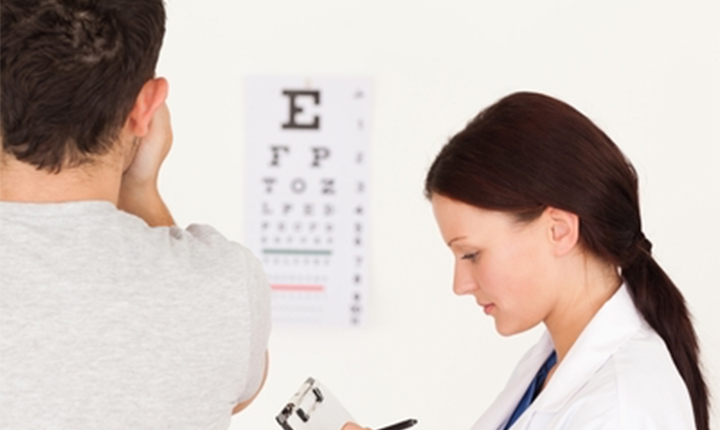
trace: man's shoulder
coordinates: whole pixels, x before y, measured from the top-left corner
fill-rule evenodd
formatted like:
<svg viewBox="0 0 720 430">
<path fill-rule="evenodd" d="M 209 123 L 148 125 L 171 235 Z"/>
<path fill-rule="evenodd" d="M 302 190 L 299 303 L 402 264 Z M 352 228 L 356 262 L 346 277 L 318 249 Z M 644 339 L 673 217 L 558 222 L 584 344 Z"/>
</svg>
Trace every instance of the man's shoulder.
<svg viewBox="0 0 720 430">
<path fill-rule="evenodd" d="M 174 227 L 151 227 L 141 218 L 117 209 L 112 203 L 100 201 L 82 201 L 57 204 L 33 204 L 0 202 L 0 220 L 2 225 L 3 247 L 7 252 L 18 257 L 24 252 L 36 257 L 59 255 L 61 251 L 65 256 L 63 266 L 81 265 L 105 273 L 125 270 L 131 275 L 144 272 L 163 273 L 170 277 L 184 277 L 219 276 L 234 278 L 262 270 L 261 265 L 248 249 L 238 243 L 227 238 L 211 225 L 193 224 L 186 228 Z"/>
</svg>

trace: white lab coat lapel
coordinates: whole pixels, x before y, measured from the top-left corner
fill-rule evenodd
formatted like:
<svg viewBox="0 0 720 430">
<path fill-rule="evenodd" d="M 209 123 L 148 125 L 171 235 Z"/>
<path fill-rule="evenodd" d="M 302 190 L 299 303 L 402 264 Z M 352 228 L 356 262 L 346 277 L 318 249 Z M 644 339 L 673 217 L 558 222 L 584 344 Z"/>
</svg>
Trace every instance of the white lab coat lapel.
<svg viewBox="0 0 720 430">
<path fill-rule="evenodd" d="M 532 347 L 523 357 L 515 369 L 507 385 L 489 408 L 475 424 L 471 430 L 494 430 L 503 428 L 525 392 L 537 372 L 547 359 L 554 347 L 550 336 L 546 331 L 537 344 Z"/>
<path fill-rule="evenodd" d="M 535 428 L 545 428 L 542 424 L 550 421 L 588 381 L 592 376 L 612 355 L 625 342 L 637 332 L 643 322 L 624 284 L 601 308 L 583 331 L 557 369 L 546 387 L 512 427 L 512 430 L 531 430 Z M 529 351 L 519 364 L 507 386 L 492 406 L 474 426 L 472 430 L 499 430 L 509 418 L 537 371 L 549 355 L 553 347 L 547 331 L 540 342 Z M 535 427 L 535 422 L 541 426 Z"/>
</svg>

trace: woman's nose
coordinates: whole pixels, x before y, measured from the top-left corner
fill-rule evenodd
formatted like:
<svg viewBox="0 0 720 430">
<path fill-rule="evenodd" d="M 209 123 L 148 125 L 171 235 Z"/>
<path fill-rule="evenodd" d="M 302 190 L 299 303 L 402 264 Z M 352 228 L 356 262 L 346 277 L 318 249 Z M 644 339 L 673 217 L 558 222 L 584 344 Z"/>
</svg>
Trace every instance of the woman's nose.
<svg viewBox="0 0 720 430">
<path fill-rule="evenodd" d="M 466 262 L 460 260 L 456 262 L 454 270 L 453 289 L 454 293 L 458 295 L 465 295 L 471 293 L 477 289 L 477 284 L 474 279 L 470 270 L 467 266 Z"/>
</svg>

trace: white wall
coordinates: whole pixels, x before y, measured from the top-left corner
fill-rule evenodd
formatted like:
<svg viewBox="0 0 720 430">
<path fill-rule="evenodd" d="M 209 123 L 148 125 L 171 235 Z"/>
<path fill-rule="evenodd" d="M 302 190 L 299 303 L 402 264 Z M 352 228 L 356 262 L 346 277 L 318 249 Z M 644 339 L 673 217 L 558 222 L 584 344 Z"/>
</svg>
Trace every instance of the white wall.
<svg viewBox="0 0 720 430">
<path fill-rule="evenodd" d="M 209 222 L 234 239 L 242 241 L 244 143 L 244 76 L 258 74 L 367 76 L 374 80 L 375 98 L 372 149 L 372 282 L 368 326 L 362 329 L 275 329 L 271 341 L 271 371 L 265 389 L 250 409 L 234 419 L 232 429 L 279 429 L 272 419 L 305 376 L 313 375 L 325 382 L 364 425 L 379 426 L 410 415 L 420 419 L 419 429 L 468 429 L 501 389 L 524 349 L 537 338 L 539 331 L 502 339 L 472 299 L 454 297 L 451 292 L 451 256 L 441 241 L 422 190 L 425 171 L 443 143 L 481 109 L 511 91 L 523 89 L 545 92 L 571 103 L 597 122 L 632 159 L 640 175 L 644 225 L 659 260 L 686 295 L 701 339 L 708 380 L 720 399 L 720 250 L 720 1 L 613 1 L 352 0 L 168 1 L 168 32 L 158 72 L 171 80 L 170 104 L 175 126 L 176 143 L 162 173 L 162 191 L 178 223 Z M 716 404 L 713 423 L 720 424 L 720 409 Z"/>
</svg>

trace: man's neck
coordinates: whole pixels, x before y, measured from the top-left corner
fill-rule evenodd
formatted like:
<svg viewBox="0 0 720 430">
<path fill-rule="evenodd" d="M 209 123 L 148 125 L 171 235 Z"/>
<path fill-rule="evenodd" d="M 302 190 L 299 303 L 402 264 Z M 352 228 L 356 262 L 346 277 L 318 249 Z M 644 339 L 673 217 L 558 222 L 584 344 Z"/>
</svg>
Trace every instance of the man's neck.
<svg viewBox="0 0 720 430">
<path fill-rule="evenodd" d="M 51 173 L 46 170 L 39 170 L 34 166 L 17 160 L 13 157 L 3 153 L 0 157 L 0 201 L 44 203 L 54 203 L 93 200 L 105 200 L 117 205 L 119 191 L 122 174 L 122 167 L 109 162 L 103 157 L 94 162 L 71 168 L 64 168 L 58 173 Z"/>
</svg>

